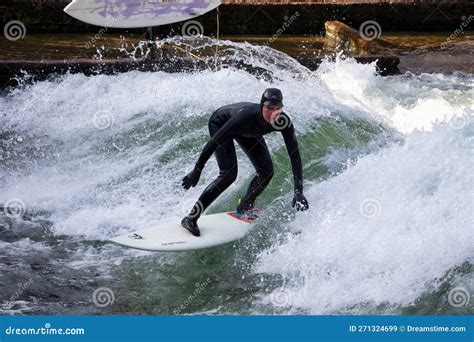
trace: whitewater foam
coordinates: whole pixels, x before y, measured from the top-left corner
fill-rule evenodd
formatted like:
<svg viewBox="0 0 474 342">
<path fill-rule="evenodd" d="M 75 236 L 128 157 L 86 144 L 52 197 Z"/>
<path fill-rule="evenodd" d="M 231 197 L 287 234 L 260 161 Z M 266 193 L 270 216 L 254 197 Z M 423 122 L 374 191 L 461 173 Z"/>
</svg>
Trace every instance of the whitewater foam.
<svg viewBox="0 0 474 342">
<path fill-rule="evenodd" d="M 474 257 L 473 244 L 474 240 L 472 203 L 474 203 L 474 178 L 471 171 L 474 166 L 474 124 L 456 130 L 448 124 L 433 125 L 433 132 L 415 132 L 407 136 L 403 144 L 396 144 L 375 154 L 364 156 L 338 176 L 311 187 L 305 192 L 312 206 L 308 212 L 298 216 L 290 225 L 291 230 L 299 233 L 288 237 L 287 241 L 262 253 L 254 271 L 283 275 L 287 281 L 283 288 L 290 299 L 287 304 L 291 308 L 303 308 L 314 314 L 345 312 L 356 313 L 364 311 L 365 304 L 374 307 L 385 305 L 387 310 L 411 305 L 424 294 L 434 291 L 447 273 Z M 263 301 L 271 304 L 273 296 L 264 297 Z"/>
</svg>

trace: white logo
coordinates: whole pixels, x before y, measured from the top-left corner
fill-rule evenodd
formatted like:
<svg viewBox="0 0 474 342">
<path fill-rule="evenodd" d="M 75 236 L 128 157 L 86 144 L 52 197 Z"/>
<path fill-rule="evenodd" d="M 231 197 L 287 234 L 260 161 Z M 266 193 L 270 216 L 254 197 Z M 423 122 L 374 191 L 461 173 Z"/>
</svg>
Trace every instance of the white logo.
<svg viewBox="0 0 474 342">
<path fill-rule="evenodd" d="M 271 125 L 274 129 L 278 130 L 282 130 L 290 126 L 291 125 L 291 121 L 288 116 L 282 113 L 277 118 Z"/>
<path fill-rule="evenodd" d="M 94 114 L 93 119 L 93 123 L 96 128 L 102 130 L 109 128 L 113 125 L 114 120 L 112 114 L 107 110 L 99 110 Z"/>
<path fill-rule="evenodd" d="M 368 20 L 361 24 L 359 31 L 360 35 L 366 40 L 370 41 L 379 38 L 382 32 L 382 30 L 380 26 L 376 21 L 372 20 Z"/>
<path fill-rule="evenodd" d="M 454 129 L 462 129 L 470 124 L 470 116 L 467 114 L 460 116 L 456 116 L 452 118 L 449 122 L 449 125 Z"/>
<path fill-rule="evenodd" d="M 93 303 L 98 307 L 106 307 L 113 304 L 113 303 L 115 299 L 113 291 L 109 288 L 105 287 L 100 287 L 95 290 L 92 297 Z"/>
<path fill-rule="evenodd" d="M 292 301 L 292 295 L 290 291 L 286 289 L 280 288 L 272 293 L 271 296 L 271 301 L 273 305 L 281 307 L 285 307 L 290 305 Z"/>
<path fill-rule="evenodd" d="M 454 307 L 458 307 L 467 306 L 470 300 L 470 295 L 468 291 L 465 288 L 461 287 L 457 287 L 452 289 L 451 289 L 448 294 L 448 301 L 450 305 Z"/>
<path fill-rule="evenodd" d="M 7 217 L 16 219 L 22 217 L 26 211 L 26 207 L 23 201 L 22 200 L 17 198 L 12 198 L 14 199 L 10 199 L 5 203 L 4 208 L 4 212 Z"/>
<path fill-rule="evenodd" d="M 191 218 L 195 218 L 200 217 L 204 210 L 204 206 L 200 200 L 195 201 L 195 200 L 191 198 L 181 203 L 181 213 L 182 215 L 186 215 Z M 191 211 L 189 213 L 189 211 L 191 207 Z"/>
<path fill-rule="evenodd" d="M 199 21 L 193 20 L 191 20 L 186 22 L 183 26 L 181 30 L 182 35 L 185 36 L 202 36 L 204 31 L 204 29 L 202 25 Z"/>
<path fill-rule="evenodd" d="M 26 28 L 24 24 L 20 21 L 14 20 L 7 23 L 4 28 L 4 34 L 7 39 L 11 41 L 15 41 L 24 38 L 26 34 Z"/>
<path fill-rule="evenodd" d="M 359 210 L 362 215 L 367 218 L 373 218 L 379 215 L 381 211 L 381 207 L 380 203 L 377 199 L 373 198 L 368 198 L 363 201 L 360 205 Z"/>
</svg>

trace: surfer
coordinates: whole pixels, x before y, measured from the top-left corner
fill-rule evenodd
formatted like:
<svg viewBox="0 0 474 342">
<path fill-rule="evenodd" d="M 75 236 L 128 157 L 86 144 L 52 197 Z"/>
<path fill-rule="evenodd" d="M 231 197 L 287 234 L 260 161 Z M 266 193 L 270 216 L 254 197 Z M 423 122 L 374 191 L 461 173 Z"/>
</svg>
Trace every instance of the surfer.
<svg viewBox="0 0 474 342">
<path fill-rule="evenodd" d="M 268 88 L 263 93 L 260 104 L 256 103 L 244 102 L 227 105 L 216 110 L 211 116 L 208 123 L 209 132 L 211 137 L 204 147 L 193 170 L 182 179 L 182 186 L 187 190 L 197 184 L 205 164 L 214 152 L 220 171 L 218 176 L 203 192 L 189 214 L 181 220 L 181 225 L 197 237 L 201 235 L 196 221 L 209 205 L 234 182 L 237 176 L 237 161 L 236 152 L 233 140 L 236 140 L 248 157 L 256 170 L 257 175 L 252 180 L 245 195 L 237 206 L 237 212 L 241 214 L 248 213 L 253 210 L 255 200 L 263 191 L 269 183 L 274 173 L 271 157 L 263 135 L 276 131 L 281 132 L 291 161 L 294 183 L 294 196 L 291 204 L 299 211 L 308 209 L 309 205 L 303 193 L 302 164 L 293 125 L 288 115 L 282 112 L 283 98 L 281 91 L 275 88 Z"/>
</svg>

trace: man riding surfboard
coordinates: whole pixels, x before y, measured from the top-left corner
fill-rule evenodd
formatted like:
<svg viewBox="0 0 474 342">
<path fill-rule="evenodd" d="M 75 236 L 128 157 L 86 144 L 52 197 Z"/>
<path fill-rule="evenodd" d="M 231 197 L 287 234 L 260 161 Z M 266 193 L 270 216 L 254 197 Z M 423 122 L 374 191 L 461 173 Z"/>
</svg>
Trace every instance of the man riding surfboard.
<svg viewBox="0 0 474 342">
<path fill-rule="evenodd" d="M 303 193 L 302 164 L 297 141 L 293 125 L 289 117 L 282 111 L 283 103 L 283 97 L 281 91 L 275 88 L 268 88 L 263 93 L 260 104 L 256 103 L 244 102 L 232 104 L 219 108 L 211 115 L 208 125 L 211 138 L 204 147 L 193 170 L 183 178 L 182 185 L 186 190 L 196 185 L 199 180 L 203 167 L 214 152 L 220 170 L 219 175 L 203 192 L 189 214 L 181 220 L 181 225 L 196 236 L 201 236 L 197 221 L 206 208 L 223 192 L 234 182 L 237 176 L 237 160 L 234 140 L 236 140 L 248 157 L 256 170 L 257 174 L 251 182 L 245 195 L 237 207 L 237 212 L 244 213 L 252 210 L 256 199 L 263 191 L 269 183 L 274 173 L 271 157 L 263 136 L 274 131 L 281 131 L 291 162 L 294 181 L 294 196 L 291 204 L 298 210 L 306 210 L 310 207 Z"/>
</svg>

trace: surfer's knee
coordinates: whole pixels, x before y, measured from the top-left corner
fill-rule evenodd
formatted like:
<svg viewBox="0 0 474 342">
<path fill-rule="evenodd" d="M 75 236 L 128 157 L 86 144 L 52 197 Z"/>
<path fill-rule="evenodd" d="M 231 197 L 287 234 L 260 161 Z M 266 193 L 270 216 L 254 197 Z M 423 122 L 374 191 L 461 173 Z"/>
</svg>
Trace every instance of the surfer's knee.
<svg viewBox="0 0 474 342">
<path fill-rule="evenodd" d="M 208 122 L 208 128 L 210 136 L 211 137 L 219 130 L 220 126 L 215 122 L 214 121 L 212 116 Z"/>
<path fill-rule="evenodd" d="M 257 173 L 259 177 L 267 181 L 269 181 L 273 178 L 274 174 L 274 169 L 272 164 L 268 164 L 270 165 L 265 165 L 265 167 L 261 168 Z"/>
<path fill-rule="evenodd" d="M 220 172 L 220 176 L 222 180 L 222 184 L 223 183 L 227 186 L 231 185 L 237 178 L 237 170 L 238 172 L 237 166 L 234 167 L 227 170 L 221 170 Z"/>
</svg>

